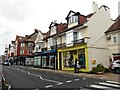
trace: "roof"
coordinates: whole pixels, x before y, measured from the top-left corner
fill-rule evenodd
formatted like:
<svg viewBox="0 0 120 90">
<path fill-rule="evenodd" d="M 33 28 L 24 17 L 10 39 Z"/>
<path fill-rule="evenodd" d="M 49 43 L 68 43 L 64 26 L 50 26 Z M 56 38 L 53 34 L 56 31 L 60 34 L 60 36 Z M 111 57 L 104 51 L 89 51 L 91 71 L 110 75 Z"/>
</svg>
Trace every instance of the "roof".
<svg viewBox="0 0 120 90">
<path fill-rule="evenodd" d="M 21 38 L 23 39 L 19 42 L 35 42 L 33 41 L 32 40 L 27 38 L 28 37 L 23 37 L 25 38 Z"/>
<path fill-rule="evenodd" d="M 96 13 L 91 13 L 87 15 L 85 16 L 89 18 L 90 18 Z"/>
<path fill-rule="evenodd" d="M 17 42 L 21 41 L 22 37 L 23 38 L 25 37 L 16 35 L 16 37 L 15 41 L 19 41 Z"/>
<path fill-rule="evenodd" d="M 47 38 L 45 39 L 50 38 L 52 37 L 60 34 L 73 29 L 83 25 L 83 23 L 81 24 L 79 24 L 70 28 L 65 27 L 62 31 L 63 32 L 59 32 L 53 35 L 46 37 Z"/>
<path fill-rule="evenodd" d="M 34 29 L 34 32 L 26 38 L 28 39 L 32 39 L 30 40 L 35 41 L 37 37 L 39 30 L 38 29 Z"/>
<path fill-rule="evenodd" d="M 108 6 L 104 5 L 103 5 L 99 8 L 100 10 L 103 6 L 105 10 L 110 9 Z"/>
<path fill-rule="evenodd" d="M 80 13 L 79 12 L 75 12 L 71 10 L 70 10 L 66 18 L 65 17 L 66 21 L 68 19 L 70 14 L 71 14 L 71 12 L 75 14 L 73 15 L 80 15 Z"/>
<path fill-rule="evenodd" d="M 116 19 L 115 21 L 108 29 L 105 33 L 111 32 L 114 31 L 120 30 L 120 14 Z"/>
</svg>

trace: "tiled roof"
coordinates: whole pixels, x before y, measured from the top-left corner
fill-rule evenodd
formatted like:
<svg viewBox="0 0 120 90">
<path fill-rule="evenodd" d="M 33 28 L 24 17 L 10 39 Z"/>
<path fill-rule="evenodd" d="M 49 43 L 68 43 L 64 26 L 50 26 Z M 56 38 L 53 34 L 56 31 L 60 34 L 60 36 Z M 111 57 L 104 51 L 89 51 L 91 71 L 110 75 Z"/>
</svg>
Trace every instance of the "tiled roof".
<svg viewBox="0 0 120 90">
<path fill-rule="evenodd" d="M 115 23 L 113 23 L 105 33 L 114 31 L 119 30 L 120 30 L 120 15 L 119 15 L 116 20 Z"/>
<path fill-rule="evenodd" d="M 23 39 L 19 42 L 35 42 L 33 40 L 27 37 L 26 37 L 22 38 Z"/>
<path fill-rule="evenodd" d="M 57 25 L 57 33 L 59 33 L 63 31 L 64 31 L 67 26 L 67 24 L 65 23 L 61 23 Z"/>
<path fill-rule="evenodd" d="M 86 17 L 90 18 L 96 13 L 91 13 L 86 16 Z"/>
</svg>

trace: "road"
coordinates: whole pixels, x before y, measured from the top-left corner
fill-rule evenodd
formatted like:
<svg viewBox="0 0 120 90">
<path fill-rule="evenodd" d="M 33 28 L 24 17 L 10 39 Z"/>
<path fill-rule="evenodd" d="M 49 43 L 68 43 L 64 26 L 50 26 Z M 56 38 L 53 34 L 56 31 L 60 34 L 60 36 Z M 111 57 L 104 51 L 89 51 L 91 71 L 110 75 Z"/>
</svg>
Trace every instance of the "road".
<svg viewBox="0 0 120 90">
<path fill-rule="evenodd" d="M 32 90 L 40 88 L 70 88 L 68 89 L 72 88 L 74 90 L 80 89 L 81 90 L 86 90 L 101 89 L 108 90 L 106 89 L 113 90 L 119 90 L 120 88 L 120 83 L 112 81 L 108 81 L 99 79 L 85 77 L 81 77 L 72 75 L 65 74 L 52 72 L 47 71 L 35 70 L 31 68 L 33 67 L 26 67 L 22 66 L 24 67 L 12 66 L 3 66 L 3 75 L 6 80 L 11 86 L 11 87 L 15 89 L 18 88 L 29 88 L 29 90 Z"/>
</svg>

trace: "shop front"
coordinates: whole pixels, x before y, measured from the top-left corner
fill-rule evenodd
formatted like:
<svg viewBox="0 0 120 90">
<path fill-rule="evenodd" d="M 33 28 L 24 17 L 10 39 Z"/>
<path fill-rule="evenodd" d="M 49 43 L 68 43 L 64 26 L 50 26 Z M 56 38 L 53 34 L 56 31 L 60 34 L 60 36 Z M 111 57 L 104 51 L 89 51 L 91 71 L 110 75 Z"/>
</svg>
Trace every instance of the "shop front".
<svg viewBox="0 0 120 90">
<path fill-rule="evenodd" d="M 57 58 L 56 60 L 57 56 L 57 50 L 49 50 L 49 68 L 53 69 L 57 69 Z"/>
<path fill-rule="evenodd" d="M 75 62 L 76 58 L 77 60 L 80 65 L 81 66 L 80 71 L 88 72 L 88 53 L 86 45 L 76 45 L 78 46 L 73 46 L 69 47 L 61 48 L 58 49 L 58 69 L 63 70 L 74 70 Z"/>
<path fill-rule="evenodd" d="M 48 51 L 44 51 L 46 52 L 42 52 L 41 60 L 42 58 L 41 62 L 42 60 L 42 68 L 49 68 L 49 55 Z"/>
<path fill-rule="evenodd" d="M 34 64 L 34 57 L 32 56 L 26 56 L 25 59 L 25 65 L 29 66 L 33 66 Z"/>
<path fill-rule="evenodd" d="M 37 52 L 35 53 L 34 54 L 34 65 L 32 66 L 37 67 L 42 67 L 41 54 L 42 56 L 41 52 Z"/>
</svg>

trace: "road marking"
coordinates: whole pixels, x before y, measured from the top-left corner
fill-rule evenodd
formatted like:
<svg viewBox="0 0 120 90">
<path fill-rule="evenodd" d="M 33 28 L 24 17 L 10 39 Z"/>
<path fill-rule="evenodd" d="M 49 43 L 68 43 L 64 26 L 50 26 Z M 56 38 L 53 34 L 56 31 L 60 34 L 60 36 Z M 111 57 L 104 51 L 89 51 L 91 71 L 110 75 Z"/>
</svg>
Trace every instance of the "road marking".
<svg viewBox="0 0 120 90">
<path fill-rule="evenodd" d="M 62 85 L 64 83 L 59 83 L 56 85 Z"/>
<path fill-rule="evenodd" d="M 104 89 L 109 88 L 109 87 L 97 85 L 91 85 L 89 86 L 93 88 Z"/>
<path fill-rule="evenodd" d="M 84 80 L 88 78 L 82 78 Z"/>
<path fill-rule="evenodd" d="M 70 79 L 69 81 L 65 81 L 68 83 L 72 82 Z"/>
<path fill-rule="evenodd" d="M 8 90 L 12 89 L 10 88 L 12 87 L 8 84 L 6 83 L 5 83 L 7 87 L 8 85 Z M 5 82 L 6 81 L 2 73 L 3 82 L 4 81 Z"/>
<path fill-rule="evenodd" d="M 38 77 L 41 79 L 43 79 L 42 76 L 39 75 Z"/>
<path fill-rule="evenodd" d="M 87 88 L 81 88 L 80 90 L 91 90 L 91 89 L 87 89 Z M 76 89 L 77 90 L 77 89 Z M 78 89 L 79 90 L 79 89 Z"/>
<path fill-rule="evenodd" d="M 27 73 L 30 74 L 30 72 Z"/>
<path fill-rule="evenodd" d="M 79 79 L 75 79 L 75 81 L 79 81 Z"/>
<path fill-rule="evenodd" d="M 99 84 L 104 85 L 116 87 L 120 87 L 119 85 L 112 84 L 108 83 L 99 82 Z"/>
<path fill-rule="evenodd" d="M 120 84 L 119 82 L 111 81 L 105 81 L 109 83 Z"/>
<path fill-rule="evenodd" d="M 30 75 L 37 76 L 42 80 L 49 81 L 50 82 L 59 83 L 61 82 L 57 81 L 47 79 L 43 79 L 42 76 L 35 74 L 31 74 L 30 72 Z"/>
<path fill-rule="evenodd" d="M 47 88 L 54 86 L 52 85 L 49 85 L 47 86 L 44 87 Z"/>
<path fill-rule="evenodd" d="M 57 81 L 46 79 L 41 79 L 43 80 L 52 82 L 56 83 L 60 83 L 61 82 Z"/>
</svg>

